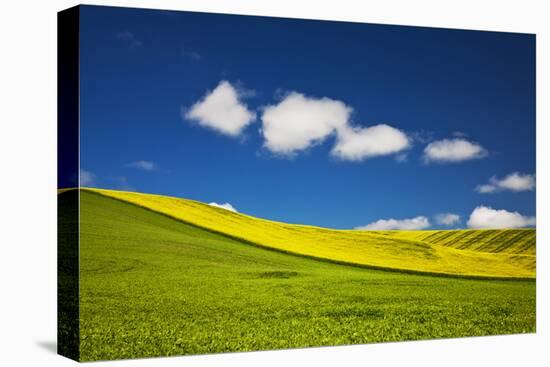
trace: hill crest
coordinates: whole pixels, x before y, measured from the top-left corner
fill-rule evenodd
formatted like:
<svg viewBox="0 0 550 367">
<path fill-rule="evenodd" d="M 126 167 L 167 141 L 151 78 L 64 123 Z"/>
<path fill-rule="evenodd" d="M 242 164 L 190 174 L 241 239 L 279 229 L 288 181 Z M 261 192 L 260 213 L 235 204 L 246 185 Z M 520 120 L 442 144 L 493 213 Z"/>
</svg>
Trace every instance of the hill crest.
<svg viewBox="0 0 550 367">
<path fill-rule="evenodd" d="M 153 194 L 86 188 L 84 190 L 133 204 L 193 225 L 259 246 L 274 250 L 338 263 L 397 271 L 480 278 L 531 279 L 535 278 L 536 262 L 536 229 L 480 230 L 412 231 L 374 231 L 338 230 L 312 226 L 277 222 L 219 208 L 197 201 Z"/>
</svg>

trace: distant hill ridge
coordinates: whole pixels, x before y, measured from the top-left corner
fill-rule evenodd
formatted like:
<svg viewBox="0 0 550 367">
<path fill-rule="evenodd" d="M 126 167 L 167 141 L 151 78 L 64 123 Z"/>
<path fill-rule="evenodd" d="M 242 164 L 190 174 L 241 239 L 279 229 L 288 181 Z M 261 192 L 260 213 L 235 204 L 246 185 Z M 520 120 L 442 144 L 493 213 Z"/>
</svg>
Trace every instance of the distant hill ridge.
<svg viewBox="0 0 550 367">
<path fill-rule="evenodd" d="M 211 206 L 197 201 L 159 195 L 89 188 L 83 190 L 133 204 L 193 225 L 245 241 L 258 246 L 302 256 L 350 265 L 399 271 L 462 277 L 508 279 L 534 279 L 536 267 L 536 232 L 534 228 L 522 229 L 478 230 L 404 231 L 373 231 L 337 230 L 305 225 L 290 224 L 262 219 Z"/>
</svg>

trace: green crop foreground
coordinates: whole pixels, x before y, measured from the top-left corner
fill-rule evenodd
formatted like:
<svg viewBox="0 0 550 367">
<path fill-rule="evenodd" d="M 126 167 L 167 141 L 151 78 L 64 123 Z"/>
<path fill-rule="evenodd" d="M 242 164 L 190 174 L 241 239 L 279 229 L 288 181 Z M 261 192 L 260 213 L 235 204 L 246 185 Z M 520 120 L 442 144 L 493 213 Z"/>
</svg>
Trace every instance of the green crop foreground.
<svg viewBox="0 0 550 367">
<path fill-rule="evenodd" d="M 460 279 L 365 269 L 296 256 L 259 247 L 179 221 L 132 204 L 83 190 L 80 194 L 80 358 L 85 361 L 125 358 L 256 350 L 484 335 L 535 332 L 535 281 Z"/>
</svg>

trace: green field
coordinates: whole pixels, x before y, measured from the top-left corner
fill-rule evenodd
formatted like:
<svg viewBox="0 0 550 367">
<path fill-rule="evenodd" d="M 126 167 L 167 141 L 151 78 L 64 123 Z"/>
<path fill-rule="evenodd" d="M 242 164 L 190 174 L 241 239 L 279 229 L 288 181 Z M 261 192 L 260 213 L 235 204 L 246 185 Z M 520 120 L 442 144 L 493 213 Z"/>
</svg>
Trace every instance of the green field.
<svg viewBox="0 0 550 367">
<path fill-rule="evenodd" d="M 255 350 L 437 338 L 535 332 L 535 281 L 463 279 L 375 270 L 317 260 L 260 247 L 238 239 L 188 224 L 152 210 L 89 191 L 80 190 L 80 359 L 84 361 L 189 354 Z M 383 244 L 394 243 L 393 236 L 379 232 L 372 237 Z M 422 247 L 426 241 L 408 239 L 403 243 Z M 451 248 L 452 253 L 462 251 L 471 257 L 476 251 Z M 214 209 L 217 214 L 226 215 L 222 209 Z M 524 257 L 514 249 L 512 256 Z M 492 252 L 477 251 L 484 257 Z M 384 235 L 393 239 L 383 242 Z M 449 246 L 435 245 L 438 250 Z"/>
</svg>

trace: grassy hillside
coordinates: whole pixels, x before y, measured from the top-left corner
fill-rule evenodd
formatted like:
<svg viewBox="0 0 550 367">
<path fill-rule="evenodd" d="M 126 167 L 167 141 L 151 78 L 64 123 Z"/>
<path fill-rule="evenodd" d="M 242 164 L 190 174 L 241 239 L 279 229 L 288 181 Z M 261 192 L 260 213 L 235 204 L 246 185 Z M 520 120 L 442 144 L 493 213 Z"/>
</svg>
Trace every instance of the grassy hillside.
<svg viewBox="0 0 550 367">
<path fill-rule="evenodd" d="M 189 223 L 259 245 L 295 254 L 325 259 L 337 262 L 377 268 L 472 277 L 534 278 L 536 265 L 535 248 L 535 229 L 525 229 L 520 232 L 501 230 L 492 231 L 495 240 L 487 245 L 495 251 L 488 251 L 483 242 L 474 242 L 486 233 L 465 230 L 464 234 L 473 234 L 467 240 L 462 233 L 452 232 L 457 235 L 444 241 L 450 231 L 417 231 L 413 232 L 371 231 L 335 230 L 311 226 L 296 225 L 266 220 L 228 211 L 195 201 L 157 195 L 108 190 L 87 189 L 106 196 L 129 202 Z M 518 233 L 527 235 L 520 239 Z"/>
<path fill-rule="evenodd" d="M 449 337 L 535 332 L 535 282 L 460 279 L 380 271 L 340 265 L 267 250 L 190 225 L 133 205 L 83 190 L 80 196 L 81 233 L 80 252 L 80 325 L 81 357 L 84 361 L 125 358 L 347 344 Z M 220 210 L 207 211 L 201 205 L 190 202 L 206 213 L 239 222 L 242 218 Z M 304 228 L 289 226 L 288 231 Z M 180 208 L 177 200 L 173 208 Z"/>
</svg>

